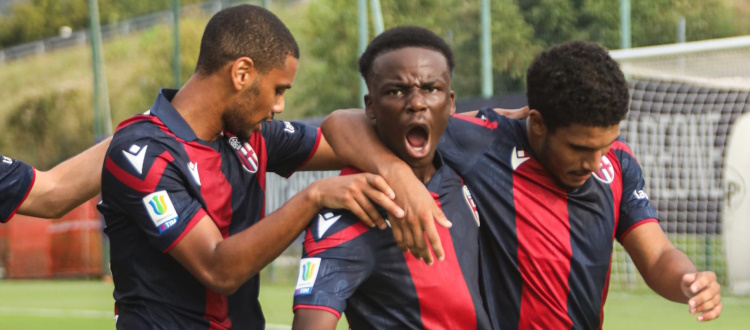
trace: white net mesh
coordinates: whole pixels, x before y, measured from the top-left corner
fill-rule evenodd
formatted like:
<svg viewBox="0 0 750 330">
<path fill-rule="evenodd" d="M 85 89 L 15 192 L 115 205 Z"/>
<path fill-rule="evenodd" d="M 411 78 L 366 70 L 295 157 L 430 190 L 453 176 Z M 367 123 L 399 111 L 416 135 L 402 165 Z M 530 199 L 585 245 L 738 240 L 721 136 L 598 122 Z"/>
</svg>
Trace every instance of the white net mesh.
<svg viewBox="0 0 750 330">
<path fill-rule="evenodd" d="M 732 125 L 741 114 L 750 111 L 750 66 L 747 61 L 750 56 L 750 38 L 743 37 L 711 41 L 612 52 L 612 56 L 619 61 L 624 72 L 628 76 L 631 96 L 630 114 L 621 126 L 623 135 L 632 148 L 642 167 L 647 191 L 659 214 L 661 224 L 671 241 L 679 248 L 687 253 L 700 269 L 708 269 L 716 272 L 721 281 L 725 281 L 725 261 L 721 235 L 721 216 L 725 194 L 722 179 L 726 142 Z M 613 257 L 612 287 L 631 288 L 640 285 L 635 269 L 619 244 Z"/>
</svg>

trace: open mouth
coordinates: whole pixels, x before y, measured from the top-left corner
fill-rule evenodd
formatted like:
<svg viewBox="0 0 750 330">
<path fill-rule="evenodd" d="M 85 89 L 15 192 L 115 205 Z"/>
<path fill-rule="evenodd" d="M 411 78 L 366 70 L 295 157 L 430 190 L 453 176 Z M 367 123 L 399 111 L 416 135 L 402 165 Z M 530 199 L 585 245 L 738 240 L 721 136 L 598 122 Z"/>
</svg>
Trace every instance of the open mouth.
<svg viewBox="0 0 750 330">
<path fill-rule="evenodd" d="M 427 127 L 421 125 L 417 125 L 408 129 L 405 136 L 407 149 L 411 157 L 416 158 L 421 158 L 426 156 L 429 150 L 430 145 L 429 132 Z"/>
</svg>

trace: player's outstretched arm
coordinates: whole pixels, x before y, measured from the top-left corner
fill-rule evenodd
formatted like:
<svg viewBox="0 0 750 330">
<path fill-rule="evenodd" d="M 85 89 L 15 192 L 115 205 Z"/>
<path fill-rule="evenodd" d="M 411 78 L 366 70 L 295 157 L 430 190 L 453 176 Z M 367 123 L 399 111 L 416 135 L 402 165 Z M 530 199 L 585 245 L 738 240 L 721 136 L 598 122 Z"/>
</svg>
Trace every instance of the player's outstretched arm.
<svg viewBox="0 0 750 330">
<path fill-rule="evenodd" d="M 379 139 L 372 122 L 361 109 L 336 110 L 323 121 L 321 128 L 331 146 L 341 160 L 361 170 L 382 175 L 395 191 L 396 203 L 402 207 L 405 212 L 403 217 L 396 214 L 388 214 L 396 243 L 404 251 L 410 251 L 430 265 L 433 261 L 433 257 L 425 239 L 425 235 L 439 261 L 444 258 L 444 252 L 435 225 L 435 221 L 446 227 L 451 227 L 450 223 L 433 199 L 422 182 L 416 178 L 411 168 L 388 149 Z M 382 228 L 386 227 L 384 223 L 377 223 Z"/>
<path fill-rule="evenodd" d="M 37 171 L 34 184 L 29 194 L 18 210 L 18 214 L 48 218 L 59 218 L 77 206 L 99 193 L 101 189 L 101 173 L 106 151 L 111 141 L 110 137 L 81 153 L 59 164 L 48 171 Z"/>
<path fill-rule="evenodd" d="M 292 330 L 334 330 L 339 320 L 335 315 L 327 311 L 312 309 L 297 309 L 294 314 Z"/>
<path fill-rule="evenodd" d="M 646 282 L 655 292 L 670 300 L 689 304 L 689 313 L 697 315 L 697 321 L 705 321 L 712 320 L 720 316 L 722 307 L 720 294 L 721 288 L 714 273 L 710 271 L 698 272 L 695 266 L 683 252 L 674 247 L 665 235 L 658 223 L 652 222 L 638 226 L 625 236 L 622 243 Z"/>
<path fill-rule="evenodd" d="M 400 210 L 387 195 L 391 190 L 382 178 L 373 174 L 360 174 L 328 178 L 315 182 L 293 197 L 278 210 L 270 214 L 263 220 L 237 234 L 224 239 L 210 216 L 204 216 L 169 253 L 203 284 L 215 292 L 228 295 L 234 292 L 245 282 L 282 253 L 308 224 L 317 212 L 324 207 L 336 209 L 345 208 L 361 218 L 369 218 L 370 223 L 380 216 L 371 201 L 379 204 L 391 212 L 400 212 Z"/>
</svg>

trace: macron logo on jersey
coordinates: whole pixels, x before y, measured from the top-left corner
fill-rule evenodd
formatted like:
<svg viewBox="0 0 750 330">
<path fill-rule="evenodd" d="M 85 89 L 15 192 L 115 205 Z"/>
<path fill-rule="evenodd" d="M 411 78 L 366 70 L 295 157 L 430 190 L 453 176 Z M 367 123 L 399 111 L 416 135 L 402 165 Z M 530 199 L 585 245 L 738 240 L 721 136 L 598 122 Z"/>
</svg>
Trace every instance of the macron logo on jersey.
<svg viewBox="0 0 750 330">
<path fill-rule="evenodd" d="M 517 149 L 515 146 L 512 151 L 511 158 L 511 164 L 514 171 L 523 163 L 529 159 L 531 158 L 529 157 L 523 149 Z"/>
<path fill-rule="evenodd" d="M 142 170 L 146 152 L 148 146 L 147 145 L 142 148 L 134 144 L 130 147 L 129 151 L 123 150 L 123 154 L 126 158 L 131 164 L 138 173 L 138 174 L 142 174 Z"/>
<path fill-rule="evenodd" d="M 188 169 L 192 176 L 195 182 L 198 186 L 201 186 L 200 177 L 198 171 L 198 163 L 196 162 L 188 162 Z"/>
<path fill-rule="evenodd" d="M 300 266 L 297 283 L 294 295 L 296 296 L 303 295 L 308 295 L 312 293 L 312 290 L 316 280 L 319 268 L 320 268 L 321 258 L 304 258 L 300 260 Z"/>
<path fill-rule="evenodd" d="M 148 195 L 142 199 L 142 201 L 147 211 L 149 216 L 158 230 L 160 235 L 175 224 L 178 219 L 178 215 L 174 206 L 169 196 L 165 190 L 162 190 Z"/>
<path fill-rule="evenodd" d="M 7 164 L 9 165 L 13 163 L 13 160 L 11 158 L 4 156 L 3 157 L 3 163 Z"/>
<path fill-rule="evenodd" d="M 326 231 L 342 216 L 340 215 L 336 216 L 331 212 L 326 212 L 328 213 L 318 215 L 317 230 L 318 228 L 318 239 L 321 239 Z"/>
<path fill-rule="evenodd" d="M 293 125 L 289 122 L 288 121 L 284 121 L 284 125 L 285 125 L 284 131 L 285 131 L 291 134 L 295 133 L 295 129 Z"/>
</svg>

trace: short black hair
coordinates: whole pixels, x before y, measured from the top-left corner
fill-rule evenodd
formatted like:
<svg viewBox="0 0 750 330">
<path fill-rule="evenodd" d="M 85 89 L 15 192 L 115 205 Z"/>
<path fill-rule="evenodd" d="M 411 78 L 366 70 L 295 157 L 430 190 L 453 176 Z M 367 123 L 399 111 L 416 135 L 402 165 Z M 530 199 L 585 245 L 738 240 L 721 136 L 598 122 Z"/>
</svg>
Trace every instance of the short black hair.
<svg viewBox="0 0 750 330">
<path fill-rule="evenodd" d="M 261 7 L 250 5 L 238 5 L 221 10 L 210 19 L 206 27 L 202 38 L 199 55 L 195 71 L 200 74 L 209 75 L 217 71 L 228 63 L 241 57 L 246 56 L 252 59 L 257 70 L 264 74 L 275 68 L 283 68 L 288 54 L 299 59 L 299 48 L 292 34 L 280 19 L 269 11 Z"/>
<path fill-rule="evenodd" d="M 547 127 L 552 132 L 559 127 L 566 127 L 572 124 L 600 127 L 608 127 L 619 123 L 627 115 L 629 98 L 627 82 L 617 62 L 610 57 L 607 50 L 593 42 L 573 41 L 554 46 L 536 57 L 527 71 L 527 95 L 530 108 L 540 112 Z"/>
<path fill-rule="evenodd" d="M 425 48 L 439 52 L 445 57 L 451 76 L 454 66 L 454 60 L 453 53 L 449 45 L 440 37 L 433 32 L 423 27 L 411 26 L 399 26 L 386 30 L 372 40 L 360 58 L 358 63 L 360 72 L 365 81 L 369 81 L 373 62 L 380 55 L 387 52 L 409 47 L 416 47 Z"/>
</svg>

